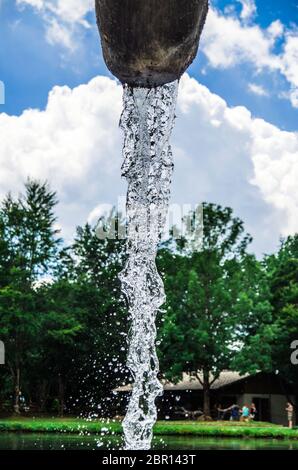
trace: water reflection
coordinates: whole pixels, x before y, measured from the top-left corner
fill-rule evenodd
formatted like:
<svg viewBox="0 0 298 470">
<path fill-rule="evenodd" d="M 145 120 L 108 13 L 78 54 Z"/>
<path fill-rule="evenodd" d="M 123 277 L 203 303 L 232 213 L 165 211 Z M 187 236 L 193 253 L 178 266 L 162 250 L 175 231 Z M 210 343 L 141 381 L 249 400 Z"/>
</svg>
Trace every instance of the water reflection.
<svg viewBox="0 0 298 470">
<path fill-rule="evenodd" d="M 121 436 L 112 436 L 65 434 L 46 434 L 4 433 L 0 435 L 0 450 L 77 450 L 81 449 L 86 450 L 99 450 L 104 449 L 115 450 L 120 448 L 123 445 Z M 271 439 L 258 439 L 240 438 L 236 439 L 226 438 L 210 438 L 186 436 L 184 437 L 166 436 L 160 437 L 158 436 L 154 438 L 153 449 L 184 450 L 288 450 L 298 450 L 298 441 L 293 440 Z"/>
</svg>

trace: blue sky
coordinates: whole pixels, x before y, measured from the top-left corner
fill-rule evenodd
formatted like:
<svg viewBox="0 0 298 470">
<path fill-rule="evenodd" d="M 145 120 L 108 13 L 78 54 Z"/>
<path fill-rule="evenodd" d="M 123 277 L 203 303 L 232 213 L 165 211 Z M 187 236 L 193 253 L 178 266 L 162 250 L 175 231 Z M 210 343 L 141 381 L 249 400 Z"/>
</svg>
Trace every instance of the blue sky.
<svg viewBox="0 0 298 470">
<path fill-rule="evenodd" d="M 293 195 L 291 175 L 296 175 L 297 168 L 298 62 L 298 0 L 231 0 L 213 0 L 198 56 L 187 72 L 201 86 L 195 89 L 201 104 L 200 111 L 194 101 L 192 110 L 184 113 L 182 99 L 188 99 L 189 88 L 184 85 L 185 95 L 181 95 L 181 118 L 174 135 L 178 170 L 185 180 L 175 176 L 173 195 L 174 201 L 195 203 L 208 198 L 231 205 L 246 222 L 255 239 L 254 249 L 259 253 L 276 249 L 280 235 L 286 235 L 298 229 L 295 224 L 297 200 Z M 58 191 L 61 200 L 60 221 L 68 238 L 76 223 L 81 223 L 105 203 L 115 203 L 118 196 L 106 183 L 108 176 L 118 184 L 119 158 L 121 137 L 111 132 L 109 143 L 104 143 L 108 150 L 115 153 L 115 162 L 105 162 L 103 155 L 101 165 L 106 165 L 104 172 L 99 171 L 97 181 L 101 190 L 96 190 L 96 182 L 88 178 L 87 166 L 79 169 L 87 178 L 72 186 L 66 175 L 58 183 L 49 166 L 48 172 L 39 170 L 41 159 L 37 157 L 38 143 L 43 137 L 36 128 L 32 138 L 35 114 L 28 118 L 30 109 L 46 110 L 50 91 L 54 100 L 62 99 L 56 88 L 66 85 L 73 93 L 68 106 L 74 105 L 74 94 L 89 93 L 95 85 L 87 85 L 94 77 L 105 76 L 112 78 L 103 61 L 91 0 L 0 0 L 0 79 L 5 84 L 5 104 L 0 105 L 3 122 L 2 131 L 9 128 L 14 135 L 21 135 L 18 149 L 7 144 L 4 157 L 12 187 L 8 188 L 7 177 L 0 185 L 0 195 L 9 189 L 18 190 L 26 175 L 46 177 Z M 251 114 L 244 127 L 231 134 L 231 151 L 239 156 L 232 165 L 230 156 L 223 154 L 222 146 L 217 139 L 209 168 L 203 154 L 209 155 L 211 146 L 198 128 L 203 126 L 203 118 L 195 113 L 204 110 L 206 93 L 202 85 L 208 90 L 211 106 L 219 107 L 217 97 L 223 99 L 229 111 L 223 113 L 222 122 L 228 125 L 227 113 Z M 265 156 L 260 148 L 254 119 L 259 118 L 274 126 L 270 131 L 271 141 L 264 144 Z M 193 139 L 201 137 L 197 145 L 191 148 L 183 139 L 188 113 L 194 118 Z M 110 119 L 113 126 L 121 105 L 119 88 L 112 88 L 108 82 L 101 82 L 100 89 L 105 86 L 118 101 L 109 105 L 114 109 Z M 212 117 L 214 112 L 208 109 L 208 133 L 214 133 L 212 142 L 219 137 L 217 125 Z M 23 153 L 24 125 L 26 129 L 26 166 L 23 159 L 17 167 L 11 166 Z M 197 177 L 197 183 L 186 174 L 187 161 Z M 202 190 L 185 195 L 186 189 L 199 183 Z M 243 156 L 238 146 L 245 128 L 248 142 L 243 141 Z M 243 194 L 235 193 L 232 182 L 243 181 L 237 190 Z M 59 131 L 47 128 L 43 130 L 47 137 Z M 65 130 L 59 142 L 66 147 L 65 140 L 69 130 Z M 217 170 L 212 159 L 216 153 L 220 153 Z M 94 153 L 90 154 L 90 166 L 97 164 Z M 92 111 L 100 123 L 99 107 Z M 283 174 L 284 182 L 275 181 L 276 175 Z M 88 185 L 86 191 L 78 190 L 78 184 Z M 125 192 L 125 185 L 119 182 L 119 192 Z M 56 136 L 47 146 L 58 145 Z M 52 110 L 40 115 L 45 120 Z M 278 146 L 280 155 L 274 156 L 274 150 Z M 223 166 L 229 169 L 225 180 Z M 67 123 L 62 122 L 59 127 L 63 130 Z M 244 150 L 249 141 L 250 149 Z M 88 88 L 79 88 L 84 83 Z"/>
<path fill-rule="evenodd" d="M 78 32 L 78 47 L 74 52 L 66 50 L 58 44 L 52 45 L 46 40 L 45 33 L 46 25 L 36 10 L 28 5 L 17 5 L 15 1 L 2 0 L 0 9 L 1 15 L 0 43 L 5 46 L 0 49 L 0 76 L 6 87 L 6 103 L 0 110 L 12 114 L 19 114 L 25 109 L 30 107 L 45 108 L 48 92 L 56 85 L 66 85 L 73 87 L 86 82 L 96 75 L 110 75 L 102 59 L 98 35 L 95 24 L 95 15 L 91 11 L 87 16 L 92 28 Z M 255 76 L 254 64 L 242 63 L 226 69 L 219 70 L 209 65 L 205 55 L 201 51 L 188 72 L 210 89 L 224 98 L 230 106 L 243 105 L 248 107 L 255 116 L 263 118 L 284 129 L 297 130 L 297 109 L 293 109 L 289 101 L 278 96 L 287 90 L 287 82 L 282 75 L 264 70 Z M 298 9 L 298 0 L 257 0 L 257 13 L 254 18 L 255 23 L 264 29 L 274 21 L 279 19 L 287 28 L 297 27 Z M 239 15 L 242 3 L 235 1 L 213 0 L 213 5 L 222 12 L 231 4 Z M 259 96 L 248 91 L 247 83 L 252 80 L 270 91 L 270 96 Z M 280 53 L 284 42 L 278 41 L 274 52 Z"/>
</svg>

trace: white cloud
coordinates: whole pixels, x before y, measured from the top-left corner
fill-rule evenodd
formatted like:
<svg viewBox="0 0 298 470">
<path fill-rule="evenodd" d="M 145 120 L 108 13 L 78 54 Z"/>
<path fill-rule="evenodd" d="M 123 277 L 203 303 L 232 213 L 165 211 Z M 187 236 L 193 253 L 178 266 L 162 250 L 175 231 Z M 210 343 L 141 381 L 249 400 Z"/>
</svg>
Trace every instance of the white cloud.
<svg viewBox="0 0 298 470">
<path fill-rule="evenodd" d="M 232 206 L 237 214 L 245 220 L 247 229 L 256 237 L 255 247 L 259 252 L 272 250 L 277 243 L 280 233 L 287 234 L 298 230 L 298 219 L 297 215 L 298 195 L 296 188 L 298 176 L 298 133 L 285 132 L 259 119 L 253 119 L 249 111 L 244 107 L 229 108 L 224 100 L 186 75 L 181 80 L 177 113 L 178 117 L 172 139 L 176 166 L 173 188 L 173 202 L 194 204 L 206 200 Z M 75 225 L 84 223 L 88 219 L 93 222 L 105 209 L 105 204 L 116 204 L 119 196 L 125 195 L 126 185 L 120 177 L 122 135 L 118 127 L 122 103 L 122 87 L 107 77 L 96 77 L 87 84 L 71 89 L 67 87 L 56 87 L 51 91 L 45 111 L 28 109 L 20 116 L 10 116 L 0 113 L 0 195 L 2 196 L 9 190 L 20 191 L 27 176 L 49 180 L 53 188 L 57 190 L 60 201 L 59 210 L 59 222 L 64 228 L 63 234 L 67 239 L 72 235 Z"/>
<path fill-rule="evenodd" d="M 260 85 L 253 83 L 249 83 L 248 86 L 249 91 L 259 96 L 268 96 L 268 92 Z"/>
<path fill-rule="evenodd" d="M 70 50 L 75 49 L 77 43 L 76 38 L 79 28 L 89 28 L 90 25 L 85 16 L 91 11 L 94 10 L 94 0 L 16 0 L 17 5 L 21 7 L 30 6 L 36 10 L 42 17 L 46 26 L 46 38 L 50 44 L 59 44 Z"/>
<path fill-rule="evenodd" d="M 16 0 L 17 5 L 20 5 L 27 4 L 31 6 L 40 10 L 44 7 L 45 1 L 46 0 Z"/>
<path fill-rule="evenodd" d="M 253 22 L 247 23 L 244 19 L 244 5 L 248 13 L 248 5 L 252 2 L 241 1 L 243 4 L 242 17 L 238 18 L 233 13 L 223 15 L 215 9 L 211 8 L 208 15 L 205 29 L 204 29 L 201 43 L 201 47 L 209 62 L 212 67 L 217 68 L 226 69 L 242 63 L 249 63 L 255 67 L 256 72 L 260 72 L 265 69 L 274 73 L 278 72 L 284 76 L 290 85 L 290 90 L 287 95 L 294 107 L 298 107 L 298 29 L 286 30 L 284 26 L 279 20 L 275 20 L 265 30 Z M 281 53 L 276 53 L 275 47 L 278 39 L 283 41 L 283 47 Z"/>
<path fill-rule="evenodd" d="M 269 25 L 267 29 L 267 33 L 269 36 L 270 37 L 274 39 L 277 39 L 283 36 L 284 32 L 285 29 L 283 24 L 279 21 L 281 20 L 275 20 Z"/>
<path fill-rule="evenodd" d="M 258 25 L 245 25 L 237 18 L 233 16 L 223 16 L 216 10 L 211 8 L 208 14 L 206 25 L 202 38 L 202 49 L 213 67 L 223 68 L 227 68 L 241 62 L 251 62 L 260 70 L 265 67 L 278 70 L 280 66 L 280 59 L 272 53 L 272 49 L 275 45 L 276 35 L 271 33 L 273 29 L 272 25 L 266 30 L 262 30 Z"/>
<path fill-rule="evenodd" d="M 74 50 L 73 34 L 71 30 L 66 26 L 58 22 L 56 18 L 49 18 L 47 22 L 46 37 L 48 43 L 52 45 L 59 44 L 63 44 L 64 47 L 70 50 Z"/>
<path fill-rule="evenodd" d="M 94 0 L 53 0 L 45 2 L 46 7 L 54 13 L 57 17 L 61 18 L 64 22 L 71 23 L 79 23 L 85 26 L 89 26 L 85 18 L 88 12 L 94 10 Z"/>
<path fill-rule="evenodd" d="M 254 0 L 236 0 L 242 5 L 242 9 L 240 15 L 241 18 L 246 21 L 249 20 L 254 17 L 257 11 L 256 5 Z"/>
<path fill-rule="evenodd" d="M 187 136 L 179 144 L 178 154 L 182 155 L 188 175 L 183 176 L 194 181 L 187 183 L 192 190 L 203 190 L 209 200 L 215 198 L 220 202 L 224 202 L 237 209 L 237 213 L 246 213 L 246 219 L 252 233 L 257 233 L 260 238 L 266 233 L 266 237 L 271 238 L 270 231 L 285 235 L 298 231 L 298 194 L 296 189 L 298 177 L 298 133 L 283 131 L 261 119 L 254 119 L 246 108 L 241 106 L 229 108 L 226 102 L 193 79 L 185 77 L 182 82 L 179 97 L 180 109 L 183 115 L 177 123 L 178 130 L 183 123 L 184 130 L 180 129 L 179 140 L 184 132 Z M 196 169 L 194 160 L 196 153 L 199 161 Z M 271 205 L 270 211 L 265 207 L 264 202 Z M 261 224 L 262 228 L 256 228 L 256 224 Z"/>
<path fill-rule="evenodd" d="M 41 11 L 50 12 L 60 19 L 64 22 L 71 23 L 80 23 L 86 25 L 85 17 L 88 12 L 94 9 L 94 1 L 92 0 L 27 0 L 16 0 L 17 5 L 23 6 L 28 5 Z"/>
<path fill-rule="evenodd" d="M 120 176 L 121 153 L 121 134 L 118 128 L 118 124 L 121 107 L 122 88 L 114 81 L 105 77 L 96 77 L 86 85 L 78 86 L 72 90 L 67 87 L 55 87 L 50 93 L 46 110 L 27 109 L 20 117 L 0 114 L 0 164 L 1 168 L 0 179 L 0 195 L 3 196 L 9 189 L 20 190 L 27 176 L 49 180 L 53 188 L 57 189 L 61 204 L 59 208 L 59 215 L 67 237 L 73 232 L 75 225 L 86 221 L 90 211 L 98 204 L 112 199 L 114 189 L 124 192 Z"/>
<path fill-rule="evenodd" d="M 292 86 L 292 87 L 289 93 L 289 97 L 293 106 L 298 109 L 298 30 L 286 34 L 286 39 L 282 59 L 281 70 L 289 82 Z"/>
</svg>

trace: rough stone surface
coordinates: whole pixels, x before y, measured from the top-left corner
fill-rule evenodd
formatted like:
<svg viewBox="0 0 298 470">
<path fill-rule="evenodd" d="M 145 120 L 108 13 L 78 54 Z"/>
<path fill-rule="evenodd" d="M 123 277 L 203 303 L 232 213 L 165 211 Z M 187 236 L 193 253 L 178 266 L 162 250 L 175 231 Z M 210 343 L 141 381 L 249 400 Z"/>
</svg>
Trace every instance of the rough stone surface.
<svg viewBox="0 0 298 470">
<path fill-rule="evenodd" d="M 111 72 L 122 82 L 134 86 L 141 86 L 152 87 L 162 85 L 180 78 L 183 73 L 194 59 L 196 55 L 201 34 L 208 10 L 208 0 L 96 0 L 96 8 L 97 20 L 100 33 L 104 57 L 107 65 Z"/>
</svg>

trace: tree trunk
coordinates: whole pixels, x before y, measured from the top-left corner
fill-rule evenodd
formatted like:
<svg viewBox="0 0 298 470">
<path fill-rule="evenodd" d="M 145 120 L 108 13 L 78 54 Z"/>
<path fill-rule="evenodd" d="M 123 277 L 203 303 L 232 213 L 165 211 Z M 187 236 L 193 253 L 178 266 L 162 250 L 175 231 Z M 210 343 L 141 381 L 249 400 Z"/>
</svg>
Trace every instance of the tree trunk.
<svg viewBox="0 0 298 470">
<path fill-rule="evenodd" d="M 61 418 L 64 414 L 64 386 L 61 374 L 59 374 L 58 379 L 58 388 L 59 406 L 59 416 L 61 416 Z"/>
<path fill-rule="evenodd" d="M 204 369 L 203 374 L 203 412 L 205 417 L 209 417 L 210 415 L 210 390 L 209 375 L 209 371 L 205 371 Z"/>
<path fill-rule="evenodd" d="M 43 412 L 44 412 L 48 396 L 48 384 L 47 380 L 43 379 L 41 384 L 40 384 L 39 403 L 40 411 Z"/>
<path fill-rule="evenodd" d="M 16 368 L 15 377 L 15 387 L 14 406 L 14 411 L 16 414 L 20 414 L 20 368 L 18 367 Z"/>
</svg>

